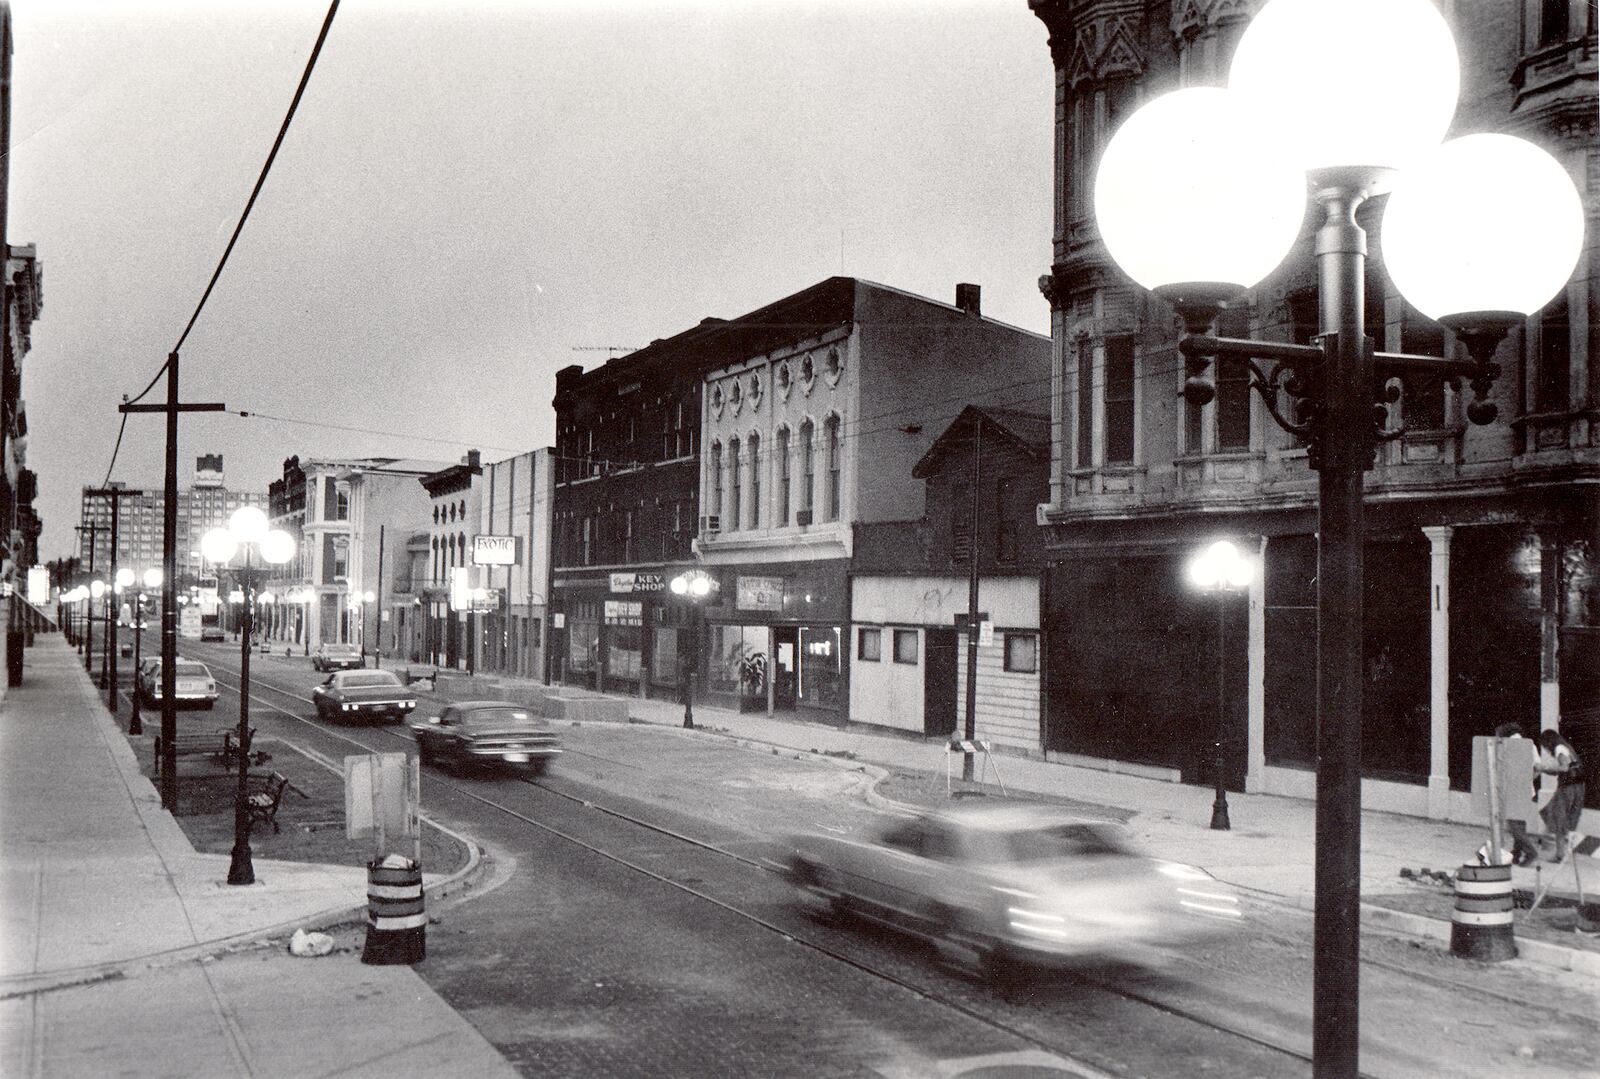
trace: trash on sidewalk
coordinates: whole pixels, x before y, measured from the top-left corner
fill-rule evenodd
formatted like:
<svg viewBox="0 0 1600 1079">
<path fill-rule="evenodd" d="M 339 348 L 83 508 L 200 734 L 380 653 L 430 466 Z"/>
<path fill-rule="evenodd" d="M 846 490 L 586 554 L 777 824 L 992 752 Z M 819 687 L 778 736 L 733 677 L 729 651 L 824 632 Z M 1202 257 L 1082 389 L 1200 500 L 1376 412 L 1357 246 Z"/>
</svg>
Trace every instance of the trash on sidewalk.
<svg viewBox="0 0 1600 1079">
<path fill-rule="evenodd" d="M 319 932 L 308 932 L 300 928 L 293 934 L 289 946 L 289 951 L 296 956 L 305 957 L 317 957 L 329 955 L 334 949 L 335 942 L 330 935 Z"/>
</svg>

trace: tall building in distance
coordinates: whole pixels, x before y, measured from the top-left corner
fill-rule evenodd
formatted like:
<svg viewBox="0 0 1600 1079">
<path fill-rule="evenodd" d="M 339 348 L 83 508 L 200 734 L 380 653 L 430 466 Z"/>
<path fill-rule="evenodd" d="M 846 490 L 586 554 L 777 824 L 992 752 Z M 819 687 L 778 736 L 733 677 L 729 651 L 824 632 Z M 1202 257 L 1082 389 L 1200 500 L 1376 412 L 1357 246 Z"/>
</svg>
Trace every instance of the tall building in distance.
<svg viewBox="0 0 1600 1079">
<path fill-rule="evenodd" d="M 180 577 L 197 577 L 201 573 L 200 539 L 213 527 L 224 527 L 234 511 L 249 504 L 267 510 L 267 492 L 244 492 L 227 489 L 221 454 L 205 454 L 196 458 L 193 485 L 179 490 L 177 512 L 177 561 Z M 163 487 L 160 483 L 135 488 L 143 493 L 119 498 L 116 564 L 140 571 L 162 564 Z M 112 499 L 92 493 L 95 489 L 85 487 L 81 499 L 78 552 L 87 568 L 93 539 L 93 563 L 99 573 L 111 564 Z M 109 487 L 128 489 L 128 483 L 112 483 Z"/>
</svg>

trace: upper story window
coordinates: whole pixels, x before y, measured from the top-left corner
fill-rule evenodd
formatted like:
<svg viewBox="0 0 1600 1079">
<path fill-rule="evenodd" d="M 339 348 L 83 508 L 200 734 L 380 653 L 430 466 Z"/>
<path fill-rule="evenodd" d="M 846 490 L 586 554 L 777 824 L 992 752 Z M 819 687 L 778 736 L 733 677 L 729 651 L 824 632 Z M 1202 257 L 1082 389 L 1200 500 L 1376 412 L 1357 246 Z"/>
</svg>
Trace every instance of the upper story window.
<svg viewBox="0 0 1600 1079">
<path fill-rule="evenodd" d="M 776 448 L 778 475 L 777 506 L 776 524 L 780 527 L 786 526 L 790 523 L 791 489 L 790 430 L 785 427 L 779 429 L 776 436 L 777 442 Z"/>
<path fill-rule="evenodd" d="M 729 486 L 729 504 L 727 518 L 724 526 L 728 531 L 737 530 L 740 526 L 742 482 L 741 444 L 739 438 L 732 438 L 728 446 Z"/>
<path fill-rule="evenodd" d="M 720 517 L 722 510 L 723 480 L 722 459 L 722 448 L 720 443 L 713 443 L 710 452 L 710 461 L 711 497 L 709 509 L 709 514 Z"/>
<path fill-rule="evenodd" d="M 341 485 L 335 489 L 334 519 L 343 521 L 349 519 L 349 493 L 348 488 Z"/>
<path fill-rule="evenodd" d="M 837 521 L 840 516 L 841 490 L 841 460 L 840 419 L 836 413 L 828 417 L 825 423 L 825 428 L 828 474 L 827 509 L 829 521 Z"/>
<path fill-rule="evenodd" d="M 759 528 L 761 513 L 761 478 L 760 437 L 758 433 L 752 432 L 748 438 L 748 450 L 750 474 L 750 512 L 749 523 L 751 528 Z"/>
<path fill-rule="evenodd" d="M 1440 430 L 1446 426 L 1444 382 L 1442 378 L 1414 375 L 1402 380 L 1401 412 L 1403 425 L 1411 431 Z M 1399 346 L 1402 353 L 1443 357 L 1446 353 L 1443 326 L 1428 319 L 1407 302 L 1404 306 Z"/>
<path fill-rule="evenodd" d="M 1130 464 L 1134 461 L 1135 441 L 1135 363 L 1133 338 L 1126 336 L 1105 339 L 1104 394 L 1105 435 L 1104 440 L 1104 459 L 1107 464 Z"/>
<path fill-rule="evenodd" d="M 1539 316 L 1535 343 L 1531 355 L 1533 412 L 1542 414 L 1566 412 L 1570 407 L 1570 335 L 1571 331 L 1568 302 L 1564 293 L 1545 308 Z"/>
<path fill-rule="evenodd" d="M 1087 338 L 1079 338 L 1075 348 L 1077 375 L 1073 392 L 1074 411 L 1076 418 L 1076 466 L 1082 470 L 1093 466 L 1093 424 L 1095 399 L 1094 352 L 1092 342 Z"/>
<path fill-rule="evenodd" d="M 802 464 L 802 483 L 799 509 L 803 512 L 809 513 L 812 509 L 815 456 L 815 443 L 814 426 L 811 420 L 807 419 L 800 429 Z"/>
</svg>

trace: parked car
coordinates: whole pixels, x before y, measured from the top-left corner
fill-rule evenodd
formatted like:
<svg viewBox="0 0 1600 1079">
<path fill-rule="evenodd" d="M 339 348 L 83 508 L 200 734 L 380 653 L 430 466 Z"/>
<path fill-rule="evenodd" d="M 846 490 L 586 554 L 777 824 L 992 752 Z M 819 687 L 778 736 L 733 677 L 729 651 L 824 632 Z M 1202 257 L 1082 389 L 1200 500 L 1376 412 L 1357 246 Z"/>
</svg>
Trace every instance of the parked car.
<svg viewBox="0 0 1600 1079">
<path fill-rule="evenodd" d="M 410 725 L 417 739 L 421 761 L 457 768 L 473 765 L 507 765 L 528 770 L 535 775 L 543 773 L 552 759 L 561 753 L 558 737 L 547 721 L 521 705 L 497 701 L 466 701 L 447 705 L 441 714 Z"/>
<path fill-rule="evenodd" d="M 206 625 L 201 628 L 200 635 L 201 642 L 221 642 L 226 640 L 226 636 L 224 631 L 220 626 L 214 625 Z"/>
<path fill-rule="evenodd" d="M 1151 946 L 1184 945 L 1236 930 L 1243 916 L 1234 891 L 1196 867 L 1146 858 L 1133 851 L 1120 825 L 1080 818 L 1064 807 L 1008 802 L 963 806 L 892 821 L 862 838 L 820 834 L 797 837 L 789 869 L 807 905 L 835 914 L 859 915 L 930 940 L 948 962 L 999 982 L 1022 965 L 1045 965 L 1082 958 L 1132 960 L 1149 958 Z"/>
<path fill-rule="evenodd" d="M 218 687 L 207 666 L 200 662 L 186 659 L 180 656 L 175 662 L 175 702 L 179 707 L 190 706 L 212 709 L 219 696 Z M 159 706 L 162 700 L 161 673 L 161 659 L 157 657 L 142 662 L 136 677 L 136 692 L 140 693 L 145 703 L 153 707 Z"/>
<path fill-rule="evenodd" d="M 346 669 L 360 668 L 364 666 L 364 657 L 354 644 L 324 643 L 312 654 L 312 665 L 315 670 L 322 672 Z"/>
<path fill-rule="evenodd" d="M 345 670 L 332 673 L 323 683 L 313 688 L 312 695 L 318 718 L 324 720 L 332 718 L 359 719 L 376 717 L 386 722 L 399 722 L 416 707 L 417 699 L 415 692 L 403 684 L 398 676 L 388 670 Z"/>
</svg>

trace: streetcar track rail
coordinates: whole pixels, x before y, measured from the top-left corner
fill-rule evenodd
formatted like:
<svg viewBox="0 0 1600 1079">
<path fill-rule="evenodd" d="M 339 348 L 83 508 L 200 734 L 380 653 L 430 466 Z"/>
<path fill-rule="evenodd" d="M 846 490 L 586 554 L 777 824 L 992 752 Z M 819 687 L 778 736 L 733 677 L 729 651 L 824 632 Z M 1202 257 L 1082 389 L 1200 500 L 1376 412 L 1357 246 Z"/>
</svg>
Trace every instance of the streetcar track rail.
<svg viewBox="0 0 1600 1079">
<path fill-rule="evenodd" d="M 819 941 L 805 939 L 769 919 L 740 908 L 702 890 L 606 850 L 486 796 L 456 781 L 435 778 L 455 793 L 704 902 L 839 963 L 1044 1050 L 1071 1058 L 1073 1051 L 1050 1042 L 1015 1025 L 939 991 L 874 966 Z M 1192 1010 L 1127 987 L 1089 977 L 1078 979 L 1104 992 L 1145 1006 L 1167 1015 L 1306 1063 L 1314 1061 L 1310 1053 L 1262 1035 L 1217 1022 Z M 522 783 L 626 823 L 771 874 L 787 876 L 787 867 L 765 858 L 751 858 L 600 803 L 553 788 L 528 776 Z M 263 700 L 261 704 L 330 736 L 371 751 L 371 747 L 322 723 Z M 280 695 L 310 706 L 311 700 L 275 686 L 261 686 Z M 409 734 L 382 726 L 368 729 L 414 743 Z M 1082 1076 L 1108 1079 L 1108 1074 L 1097 1070 L 1079 1070 Z M 219 684 L 237 694 L 240 686 L 219 680 Z M 1372 1079 L 1363 1071 L 1361 1079 Z"/>
</svg>

